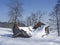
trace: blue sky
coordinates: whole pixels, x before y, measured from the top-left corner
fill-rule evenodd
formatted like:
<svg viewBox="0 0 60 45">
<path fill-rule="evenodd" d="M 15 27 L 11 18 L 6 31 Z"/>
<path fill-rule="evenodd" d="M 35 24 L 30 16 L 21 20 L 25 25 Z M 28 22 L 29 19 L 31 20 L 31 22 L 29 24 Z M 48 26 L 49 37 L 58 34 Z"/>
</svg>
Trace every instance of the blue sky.
<svg viewBox="0 0 60 45">
<path fill-rule="evenodd" d="M 41 11 L 46 13 L 46 18 L 48 14 L 51 10 L 52 10 L 55 5 L 57 1 L 58 0 L 21 0 L 23 3 L 23 11 L 22 15 L 25 16 L 22 18 L 25 18 L 30 15 L 31 15 L 32 12 L 35 12 L 41 10 Z M 8 21 L 9 18 L 7 18 L 8 16 L 8 9 L 6 5 L 6 3 L 9 1 L 7 0 L 0 0 L 0 21 Z"/>
</svg>

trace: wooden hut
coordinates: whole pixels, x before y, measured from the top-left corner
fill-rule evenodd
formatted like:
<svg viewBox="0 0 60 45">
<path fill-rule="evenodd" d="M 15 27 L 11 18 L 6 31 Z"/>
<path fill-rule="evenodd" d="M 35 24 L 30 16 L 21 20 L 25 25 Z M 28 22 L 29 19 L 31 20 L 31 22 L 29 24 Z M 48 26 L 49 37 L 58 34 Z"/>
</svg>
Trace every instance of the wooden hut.
<svg viewBox="0 0 60 45">
<path fill-rule="evenodd" d="M 15 23 L 12 29 L 13 33 L 13 37 L 22 37 L 29 38 L 32 37 L 28 35 L 27 32 L 22 29 L 19 29 L 19 26 L 16 24 Z M 41 27 L 41 25 L 46 25 L 44 23 L 40 22 L 36 23 L 33 27 L 33 29 L 38 29 L 36 28 Z M 46 35 L 49 34 L 49 29 L 47 28 L 50 26 L 47 26 L 46 28 L 45 26 L 45 31 Z M 43 34 L 43 36 L 44 36 L 44 35 Z"/>
</svg>

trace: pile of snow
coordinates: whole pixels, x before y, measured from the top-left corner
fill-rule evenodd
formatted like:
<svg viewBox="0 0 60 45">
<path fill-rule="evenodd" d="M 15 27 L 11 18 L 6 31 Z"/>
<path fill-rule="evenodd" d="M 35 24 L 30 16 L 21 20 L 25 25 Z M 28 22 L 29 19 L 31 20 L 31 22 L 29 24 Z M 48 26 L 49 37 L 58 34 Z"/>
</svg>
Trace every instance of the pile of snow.
<svg viewBox="0 0 60 45">
<path fill-rule="evenodd" d="M 36 38 L 42 38 L 43 35 L 46 35 L 43 37 L 46 37 L 47 36 L 45 32 L 45 27 L 49 26 L 47 25 L 42 25 L 42 26 L 36 29 L 36 31 L 34 31 L 32 36 Z"/>
<path fill-rule="evenodd" d="M 19 27 L 19 29 L 24 29 L 22 30 L 26 31 L 26 33 L 30 36 L 32 36 L 32 29 L 29 27 Z"/>
<path fill-rule="evenodd" d="M 36 29 L 32 29 L 34 28 L 32 26 L 26 27 L 19 27 L 19 29 L 22 29 L 27 32 L 27 34 L 32 36 L 33 37 L 37 37 L 35 38 L 39 37 L 39 38 L 43 36 L 41 35 L 46 35 L 45 31 L 45 27 L 49 26 L 47 25 L 42 25 L 42 26 Z"/>
</svg>

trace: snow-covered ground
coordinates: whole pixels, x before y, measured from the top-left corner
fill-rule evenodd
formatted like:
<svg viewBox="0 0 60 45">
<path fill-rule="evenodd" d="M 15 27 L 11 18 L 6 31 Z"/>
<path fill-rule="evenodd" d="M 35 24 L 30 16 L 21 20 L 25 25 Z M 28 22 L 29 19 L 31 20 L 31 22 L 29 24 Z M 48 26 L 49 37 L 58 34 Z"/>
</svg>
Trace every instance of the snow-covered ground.
<svg viewBox="0 0 60 45">
<path fill-rule="evenodd" d="M 60 37 L 58 37 L 56 32 L 52 32 L 48 35 L 44 37 L 41 37 L 42 34 L 44 34 L 44 30 L 40 31 L 33 31 L 32 36 L 31 38 L 22 38 L 20 37 L 16 38 L 12 38 L 12 36 L 13 34 L 11 29 L 7 28 L 0 28 L 0 45 L 60 45 Z"/>
</svg>

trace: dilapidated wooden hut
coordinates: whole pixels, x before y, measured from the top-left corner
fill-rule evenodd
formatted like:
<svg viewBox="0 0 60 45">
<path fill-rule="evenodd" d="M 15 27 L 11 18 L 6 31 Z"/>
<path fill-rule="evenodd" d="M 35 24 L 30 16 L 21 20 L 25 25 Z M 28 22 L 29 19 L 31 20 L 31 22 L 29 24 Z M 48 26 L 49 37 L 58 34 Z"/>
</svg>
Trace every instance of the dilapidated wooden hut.
<svg viewBox="0 0 60 45">
<path fill-rule="evenodd" d="M 15 23 L 12 29 L 13 33 L 13 37 L 21 37 L 30 38 L 31 36 L 27 34 L 27 33 L 24 29 L 20 29 L 18 25 L 16 24 Z M 33 27 L 34 31 L 39 27 L 43 26 L 41 25 L 46 25 L 44 23 L 40 22 L 36 23 Z M 49 26 L 47 26 L 46 28 L 45 26 L 45 30 L 44 28 L 46 35 L 49 34 Z"/>
</svg>

